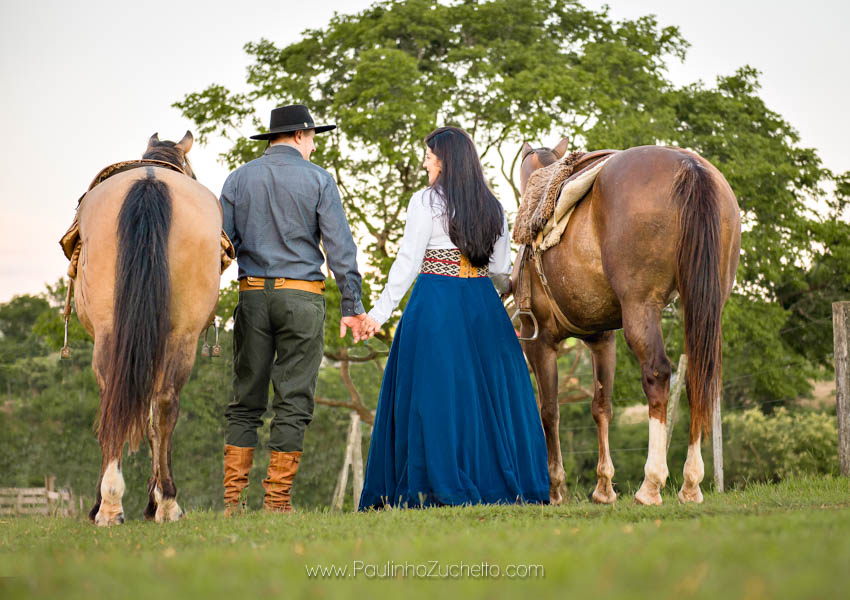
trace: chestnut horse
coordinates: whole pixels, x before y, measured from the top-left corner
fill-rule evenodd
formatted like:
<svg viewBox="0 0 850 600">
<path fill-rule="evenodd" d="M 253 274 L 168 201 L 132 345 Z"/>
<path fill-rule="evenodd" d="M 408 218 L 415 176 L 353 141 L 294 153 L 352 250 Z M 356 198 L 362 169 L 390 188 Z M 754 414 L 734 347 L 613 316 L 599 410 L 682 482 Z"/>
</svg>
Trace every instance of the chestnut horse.
<svg viewBox="0 0 850 600">
<path fill-rule="evenodd" d="M 199 335 L 215 311 L 220 283 L 221 213 L 217 198 L 196 180 L 185 157 L 193 142 L 189 131 L 180 142 L 160 142 L 154 133 L 140 166 L 117 173 L 96 185 L 82 198 L 77 214 L 82 244 L 74 285 L 77 315 L 94 340 L 93 367 L 101 394 L 98 436 L 102 452 L 102 464 L 95 503 L 89 516 L 98 525 L 122 524 L 124 483 L 120 459 L 126 442 L 132 452 L 146 436 L 152 453 L 153 473 L 149 481 L 149 501 L 144 517 L 160 522 L 176 520 L 182 515 L 171 470 L 171 438 L 178 415 L 179 394 L 193 367 Z M 174 164 L 182 173 L 164 166 L 144 165 L 144 158 Z"/>
<path fill-rule="evenodd" d="M 710 427 L 713 397 L 719 392 L 721 368 L 721 311 L 733 287 L 740 249 L 740 214 L 736 198 L 721 172 L 695 152 L 673 147 L 645 146 L 628 149 L 610 157 L 586 195 L 576 207 L 560 242 L 543 253 L 542 266 L 556 304 L 571 323 L 586 332 L 580 335 L 563 327 L 555 317 L 535 269 L 530 263 L 531 309 L 541 327 L 538 338 L 521 342 L 538 383 L 543 426 L 547 442 L 551 503 L 563 502 L 566 490 L 559 436 L 557 349 L 561 341 L 571 336 L 580 338 L 591 351 L 594 383 L 592 414 L 598 429 L 598 481 L 591 498 L 597 503 L 613 503 L 617 498 L 612 486 L 614 471 L 607 434 L 612 416 L 612 391 L 615 368 L 615 330 L 623 328 L 626 341 L 641 365 L 643 388 L 648 401 L 649 441 L 644 480 L 634 499 L 641 504 L 662 504 L 660 492 L 668 475 L 666 456 L 666 417 L 671 365 L 665 353 L 660 314 L 678 290 L 684 313 L 685 350 L 689 360 L 686 382 L 691 412 L 689 443 L 680 502 L 702 502 L 700 486 L 705 471 L 700 449 L 701 434 Z M 523 147 L 520 187 L 524 192 L 530 173 L 557 160 L 568 149 L 566 138 L 555 149 Z M 530 338 L 534 328 L 532 318 L 521 316 L 521 337 Z M 514 270 L 513 290 L 517 290 L 519 263 Z"/>
</svg>

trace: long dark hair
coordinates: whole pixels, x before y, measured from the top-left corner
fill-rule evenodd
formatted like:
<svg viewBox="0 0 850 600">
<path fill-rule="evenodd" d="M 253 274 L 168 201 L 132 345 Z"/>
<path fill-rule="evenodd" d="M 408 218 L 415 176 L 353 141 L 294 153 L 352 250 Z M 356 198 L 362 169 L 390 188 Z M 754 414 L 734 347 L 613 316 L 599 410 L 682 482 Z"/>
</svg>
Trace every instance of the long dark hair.
<svg viewBox="0 0 850 600">
<path fill-rule="evenodd" d="M 502 231 L 504 217 L 503 208 L 485 182 L 482 166 L 472 139 L 465 131 L 456 127 L 440 127 L 425 137 L 425 143 L 442 163 L 441 172 L 433 184 L 433 188 L 445 203 L 445 215 L 448 233 L 452 241 L 473 266 L 482 267 L 488 264 L 494 245 Z"/>
</svg>

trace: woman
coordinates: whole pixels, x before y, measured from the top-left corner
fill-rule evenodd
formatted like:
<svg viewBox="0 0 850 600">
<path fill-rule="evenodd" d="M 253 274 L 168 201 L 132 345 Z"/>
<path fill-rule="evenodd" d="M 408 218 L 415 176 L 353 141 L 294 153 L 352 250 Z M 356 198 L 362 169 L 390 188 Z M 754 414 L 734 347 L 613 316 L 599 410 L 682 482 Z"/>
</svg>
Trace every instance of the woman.
<svg viewBox="0 0 850 600">
<path fill-rule="evenodd" d="M 371 336 L 389 317 L 418 275 L 418 279 L 395 334 L 382 384 L 360 507 L 455 505 L 485 503 L 548 502 L 549 486 L 545 441 L 528 372 L 515 332 L 494 288 L 507 289 L 511 267 L 507 219 L 497 199 L 487 187 L 474 143 L 462 129 L 442 126 L 427 136 L 425 165 L 430 186 L 414 194 L 410 201 L 404 235 L 386 286 L 362 327 Z"/>
</svg>

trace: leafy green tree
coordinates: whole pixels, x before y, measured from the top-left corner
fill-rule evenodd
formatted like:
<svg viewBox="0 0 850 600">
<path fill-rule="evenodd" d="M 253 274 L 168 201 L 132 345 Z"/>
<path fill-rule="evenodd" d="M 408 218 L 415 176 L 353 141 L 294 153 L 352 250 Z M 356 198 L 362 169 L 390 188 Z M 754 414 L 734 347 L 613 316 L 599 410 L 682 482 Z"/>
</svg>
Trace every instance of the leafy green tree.
<svg viewBox="0 0 850 600">
<path fill-rule="evenodd" d="M 574 1 L 554 0 L 437 3 L 425 0 L 378 2 L 358 15 L 336 15 L 325 29 L 306 31 L 302 40 L 282 48 L 266 39 L 246 44 L 245 50 L 255 60 L 248 70 L 249 93 L 234 94 L 217 83 L 174 103 L 195 125 L 201 143 L 213 135 L 228 137 L 234 145 L 222 158 L 232 168 L 258 155 L 263 145 L 244 140 L 239 132 L 262 127 L 262 116 L 254 113 L 253 104 L 260 100 L 278 103 L 301 102 L 309 105 L 317 120 L 338 122 L 341 127 L 327 135 L 314 160 L 335 174 L 349 218 L 359 233 L 378 284 L 383 283 L 403 228 L 403 214 L 412 193 L 427 184 L 421 166 L 424 136 L 438 125 L 455 122 L 469 130 L 486 159 L 492 155 L 518 199 L 511 175 L 522 140 L 567 127 L 575 136 L 610 106 L 632 105 L 640 90 L 655 90 L 663 81 L 660 77 L 666 55 L 682 56 L 686 44 L 675 28 L 659 29 L 651 17 L 614 25 L 604 12 L 592 12 Z"/>
<path fill-rule="evenodd" d="M 266 39 L 246 44 L 249 92 L 236 95 L 217 83 L 174 103 L 197 126 L 201 143 L 211 136 L 226 136 L 234 145 L 221 159 L 232 168 L 258 155 L 263 146 L 245 139 L 239 132 L 262 127 L 264 116 L 254 113 L 254 104 L 306 102 L 319 120 L 339 122 L 315 158 L 336 175 L 348 213 L 375 277 L 375 290 L 383 283 L 402 229 L 403 215 L 411 194 L 425 184 L 420 168 L 423 136 L 437 125 L 454 122 L 472 134 L 491 173 L 499 171 L 516 201 L 519 195 L 514 175 L 522 140 L 568 137 L 572 149 L 623 148 L 645 144 L 676 144 L 697 150 L 723 171 L 739 198 L 744 226 L 743 249 L 736 290 L 725 312 L 726 396 L 737 403 L 790 399 L 807 392 L 811 378 L 830 366 L 828 303 L 848 295 L 848 229 L 840 217 L 848 196 L 848 174 L 838 177 L 824 168 L 815 150 L 800 147 L 798 133 L 758 97 L 758 73 L 746 65 L 711 88 L 701 82 L 678 89 L 665 78 L 668 61 L 685 59 L 688 44 L 675 27 L 660 28 L 653 16 L 613 22 L 606 9 L 596 12 L 570 0 L 447 2 L 389 0 L 377 3 L 355 15 L 336 15 L 325 28 L 306 31 L 300 41 L 281 47 Z M 634 400 L 642 396 L 638 367 L 620 340 L 616 397 Z M 673 313 L 664 318 L 668 353 L 674 361 L 681 351 L 681 320 Z M 812 202 L 827 206 L 822 212 L 811 211 Z"/>
</svg>

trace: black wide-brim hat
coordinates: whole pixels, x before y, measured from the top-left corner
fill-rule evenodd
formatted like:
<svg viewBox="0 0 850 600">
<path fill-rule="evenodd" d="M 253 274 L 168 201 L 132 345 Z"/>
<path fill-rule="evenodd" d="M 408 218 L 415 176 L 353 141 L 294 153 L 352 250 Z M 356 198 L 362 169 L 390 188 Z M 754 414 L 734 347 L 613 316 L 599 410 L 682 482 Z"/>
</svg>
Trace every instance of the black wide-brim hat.
<svg viewBox="0 0 850 600">
<path fill-rule="evenodd" d="M 282 133 L 288 133 L 303 130 L 314 129 L 316 133 L 326 132 L 335 128 L 336 124 L 329 124 L 319 125 L 315 124 L 306 106 L 299 104 L 295 104 L 276 108 L 271 111 L 270 124 L 268 133 L 263 133 L 250 136 L 250 139 L 261 140 L 268 140 Z"/>
</svg>

